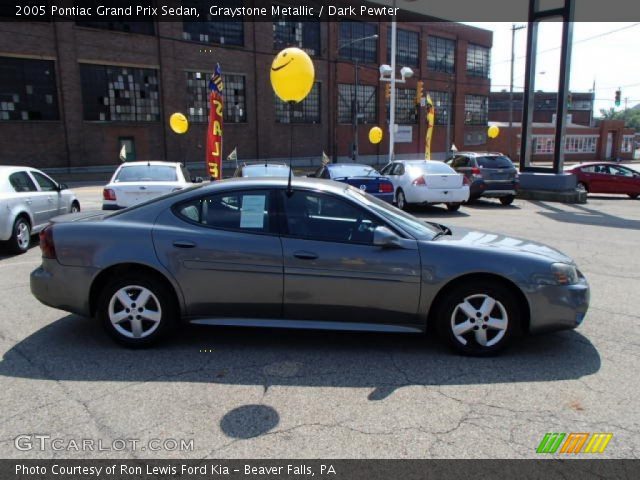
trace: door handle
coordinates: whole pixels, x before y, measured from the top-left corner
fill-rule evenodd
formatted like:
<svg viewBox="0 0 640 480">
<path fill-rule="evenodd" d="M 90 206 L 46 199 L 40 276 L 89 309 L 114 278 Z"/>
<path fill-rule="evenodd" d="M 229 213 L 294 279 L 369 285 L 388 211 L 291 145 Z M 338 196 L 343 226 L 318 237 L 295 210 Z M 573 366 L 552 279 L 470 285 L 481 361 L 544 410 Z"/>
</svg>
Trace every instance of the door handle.
<svg viewBox="0 0 640 480">
<path fill-rule="evenodd" d="M 174 247 L 181 248 L 193 248 L 197 245 L 193 242 L 189 241 L 174 241 L 173 244 Z"/>
<path fill-rule="evenodd" d="M 316 253 L 305 251 L 297 251 L 292 255 L 295 257 L 301 259 L 309 260 L 313 260 L 318 258 L 318 256 Z"/>
</svg>

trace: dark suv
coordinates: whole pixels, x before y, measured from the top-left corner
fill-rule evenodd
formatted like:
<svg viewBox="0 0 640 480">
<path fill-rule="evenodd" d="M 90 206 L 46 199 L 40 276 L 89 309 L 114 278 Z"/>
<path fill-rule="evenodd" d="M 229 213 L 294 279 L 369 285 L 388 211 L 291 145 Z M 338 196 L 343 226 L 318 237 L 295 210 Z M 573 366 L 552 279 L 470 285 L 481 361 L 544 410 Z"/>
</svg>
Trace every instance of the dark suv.
<svg viewBox="0 0 640 480">
<path fill-rule="evenodd" d="M 501 153 L 479 152 L 457 152 L 454 157 L 446 161 L 455 171 L 464 175 L 470 181 L 470 201 L 482 197 L 498 198 L 503 205 L 510 205 L 514 200 L 518 186 L 518 171 L 510 159 Z"/>
</svg>

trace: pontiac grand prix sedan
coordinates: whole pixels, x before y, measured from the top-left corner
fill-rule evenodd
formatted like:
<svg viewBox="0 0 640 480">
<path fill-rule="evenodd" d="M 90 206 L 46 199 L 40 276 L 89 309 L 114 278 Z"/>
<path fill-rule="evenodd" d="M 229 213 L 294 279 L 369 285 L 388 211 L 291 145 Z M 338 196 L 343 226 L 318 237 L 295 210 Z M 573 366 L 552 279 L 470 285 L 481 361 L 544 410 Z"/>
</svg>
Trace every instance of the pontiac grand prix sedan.
<svg viewBox="0 0 640 480">
<path fill-rule="evenodd" d="M 544 245 L 489 233 L 455 229 L 422 221 L 351 186 L 327 180 L 294 178 L 289 186 L 286 178 L 252 178 L 227 180 L 185 189 L 115 213 L 98 212 L 59 217 L 40 234 L 43 264 L 31 274 L 31 291 L 43 304 L 89 317 L 96 316 L 115 340 L 132 347 L 151 345 L 181 322 L 197 324 L 397 332 L 424 332 L 432 325 L 449 345 L 463 354 L 488 355 L 503 349 L 517 334 L 574 328 L 582 322 L 588 307 L 589 286 L 572 259 Z"/>
</svg>

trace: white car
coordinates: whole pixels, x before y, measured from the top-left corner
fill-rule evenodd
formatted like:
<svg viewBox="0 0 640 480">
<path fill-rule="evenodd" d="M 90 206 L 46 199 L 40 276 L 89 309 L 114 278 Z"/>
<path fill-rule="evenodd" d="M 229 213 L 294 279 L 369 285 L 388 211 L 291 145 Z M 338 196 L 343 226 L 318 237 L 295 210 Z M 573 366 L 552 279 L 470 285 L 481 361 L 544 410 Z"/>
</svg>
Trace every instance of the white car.
<svg viewBox="0 0 640 480">
<path fill-rule="evenodd" d="M 123 163 L 117 168 L 110 181 L 103 189 L 103 210 L 118 210 L 132 206 L 171 192 L 177 191 L 189 186 L 194 182 L 202 182 L 201 178 L 192 179 L 190 173 L 181 163 L 158 161 L 140 161 Z"/>
<path fill-rule="evenodd" d="M 63 184 L 55 181 L 42 172 L 34 168 L 14 166 L 0 166 L 0 239 L 13 253 L 25 253 L 30 245 L 31 235 L 37 233 L 47 225 L 50 219 L 56 216 L 80 211 L 80 204 L 74 193 Z"/>
<path fill-rule="evenodd" d="M 449 166 L 440 161 L 410 160 L 398 160 L 387 165 L 381 170 L 381 174 L 387 177 L 394 184 L 395 202 L 398 208 L 405 210 L 410 204 L 435 204 L 444 203 L 450 211 L 457 211 L 462 203 L 468 201 L 470 192 L 468 180 L 463 175 L 459 174 Z"/>
<path fill-rule="evenodd" d="M 234 175 L 234 177 L 288 177 L 290 168 L 289 166 L 283 163 L 256 163 L 254 164 L 245 164 L 236 168 Z"/>
</svg>

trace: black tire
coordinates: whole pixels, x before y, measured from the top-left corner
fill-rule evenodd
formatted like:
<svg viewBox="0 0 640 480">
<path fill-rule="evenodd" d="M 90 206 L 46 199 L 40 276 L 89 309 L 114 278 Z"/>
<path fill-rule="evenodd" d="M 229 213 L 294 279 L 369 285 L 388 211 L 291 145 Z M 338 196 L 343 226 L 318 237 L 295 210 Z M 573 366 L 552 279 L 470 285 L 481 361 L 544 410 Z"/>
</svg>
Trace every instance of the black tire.
<svg viewBox="0 0 640 480">
<path fill-rule="evenodd" d="M 631 199 L 635 199 L 634 200 L 638 198 L 639 194 L 628 194 L 628 195 Z"/>
<path fill-rule="evenodd" d="M 588 186 L 583 182 L 578 182 L 576 189 L 579 191 L 589 192 Z"/>
<path fill-rule="evenodd" d="M 504 196 L 499 198 L 500 201 L 502 205 L 507 206 L 512 204 L 515 198 L 515 196 L 513 195 L 507 195 L 509 196 Z"/>
<path fill-rule="evenodd" d="M 70 207 L 70 213 L 77 213 L 81 211 L 80 205 L 78 201 L 73 201 Z"/>
<path fill-rule="evenodd" d="M 7 243 L 8 250 L 12 253 L 18 254 L 22 254 L 28 251 L 31 243 L 31 225 L 28 219 L 23 216 L 19 216 L 14 222 L 11 236 Z"/>
<path fill-rule="evenodd" d="M 446 204 L 448 211 L 454 212 L 459 210 L 461 205 L 460 203 L 448 203 Z"/>
<path fill-rule="evenodd" d="M 506 348 L 520 330 L 521 320 L 521 315 L 516 296 L 508 287 L 497 281 L 468 281 L 456 285 L 447 292 L 437 306 L 435 323 L 440 336 L 453 350 L 464 355 L 477 356 L 487 356 L 494 355 Z M 495 305 L 490 311 L 488 316 L 477 316 L 488 296 L 495 301 Z M 464 313 L 461 306 L 466 301 L 472 307 L 475 314 L 474 318 Z M 484 336 L 476 331 L 485 331 L 484 337 L 487 345 L 483 345 L 477 339 Z M 461 327 L 459 334 L 454 333 L 454 325 Z M 500 323 L 505 326 L 501 330 L 494 327 Z M 506 318 L 506 323 L 500 321 Z"/>
<path fill-rule="evenodd" d="M 404 193 L 402 189 L 400 187 L 397 191 L 396 196 L 396 206 L 402 210 L 407 210 L 407 209 L 409 205 L 406 201 L 406 198 Z"/>
<path fill-rule="evenodd" d="M 179 313 L 174 293 L 165 282 L 152 275 L 144 274 L 128 274 L 120 278 L 115 278 L 108 282 L 100 295 L 97 310 L 97 317 L 111 337 L 120 344 L 133 348 L 141 348 L 153 345 L 162 339 L 174 328 L 177 323 Z M 124 289 L 128 290 L 131 303 L 128 310 L 124 307 L 122 302 L 115 297 L 118 292 Z M 119 328 L 114 325 L 110 318 L 110 311 L 112 299 L 114 303 L 113 308 L 115 313 L 124 315 L 133 313 L 118 323 Z M 143 291 L 144 288 L 152 294 L 142 307 L 135 302 Z M 135 337 L 133 322 L 134 318 L 139 319 L 143 336 Z M 146 319 L 144 312 L 149 312 L 160 318 L 157 322 Z M 155 323 L 158 327 L 152 328 Z M 134 295 L 137 289 L 138 294 Z"/>
</svg>

